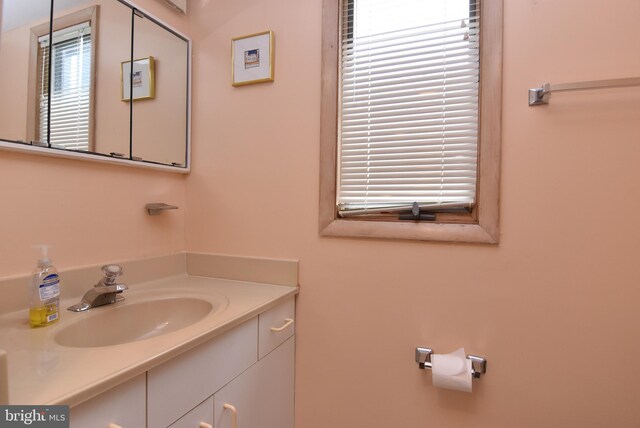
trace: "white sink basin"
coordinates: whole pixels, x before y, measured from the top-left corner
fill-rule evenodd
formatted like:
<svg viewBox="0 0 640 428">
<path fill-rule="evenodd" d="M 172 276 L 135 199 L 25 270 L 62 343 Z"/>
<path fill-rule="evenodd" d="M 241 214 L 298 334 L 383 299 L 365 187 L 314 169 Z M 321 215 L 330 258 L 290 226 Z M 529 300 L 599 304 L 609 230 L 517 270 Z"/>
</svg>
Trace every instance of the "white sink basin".
<svg viewBox="0 0 640 428">
<path fill-rule="evenodd" d="M 189 326 L 197 322 L 209 314 L 214 308 L 214 304 L 208 301 L 196 298 L 173 297 L 139 302 L 121 305 L 99 307 L 91 310 L 98 313 L 79 314 L 79 317 L 86 314 L 86 318 L 77 321 L 61 329 L 55 336 L 55 342 L 62 346 L 80 348 L 100 347 L 123 344 L 147 339 L 175 331 Z"/>
</svg>

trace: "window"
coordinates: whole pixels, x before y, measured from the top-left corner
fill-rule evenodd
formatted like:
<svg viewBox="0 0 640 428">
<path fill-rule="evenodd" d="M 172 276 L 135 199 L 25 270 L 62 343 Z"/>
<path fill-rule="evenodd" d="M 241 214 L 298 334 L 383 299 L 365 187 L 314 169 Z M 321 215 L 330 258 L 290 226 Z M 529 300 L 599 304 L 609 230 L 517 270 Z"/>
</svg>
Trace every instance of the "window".
<svg viewBox="0 0 640 428">
<path fill-rule="evenodd" d="M 324 9 L 322 114 L 321 137 L 321 168 L 320 231 L 325 235 L 497 243 L 501 89 L 501 0 L 345 0 L 340 2 L 325 0 Z M 419 209 L 422 221 L 412 215 L 412 209 Z"/>
<path fill-rule="evenodd" d="M 90 150 L 90 94 L 92 79 L 92 50 L 91 27 L 89 21 L 53 32 L 53 43 L 51 47 L 51 92 L 48 85 L 49 43 L 49 34 L 39 38 L 38 99 L 39 103 L 38 134 L 40 140 L 46 139 L 47 132 L 49 107 L 48 99 L 51 95 L 50 114 L 50 143 L 52 147 L 86 151 Z"/>
</svg>

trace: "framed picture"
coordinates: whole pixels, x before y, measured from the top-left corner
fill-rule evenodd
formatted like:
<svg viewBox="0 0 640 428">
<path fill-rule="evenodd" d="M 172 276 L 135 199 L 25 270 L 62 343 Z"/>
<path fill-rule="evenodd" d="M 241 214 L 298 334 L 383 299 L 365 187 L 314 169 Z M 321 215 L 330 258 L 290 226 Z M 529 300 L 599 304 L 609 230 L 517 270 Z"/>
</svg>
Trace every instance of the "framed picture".
<svg viewBox="0 0 640 428">
<path fill-rule="evenodd" d="M 274 81 L 274 34 L 271 30 L 263 32 L 235 38 L 232 39 L 232 85 L 237 86 Z"/>
<path fill-rule="evenodd" d="M 129 101 L 131 94 L 131 83 L 133 87 L 133 100 L 149 99 L 153 99 L 155 95 L 154 58 L 150 57 L 138 59 L 133 61 L 133 72 L 131 69 L 131 61 L 122 62 L 121 67 L 121 86 L 122 90 L 121 97 L 121 101 Z"/>
</svg>

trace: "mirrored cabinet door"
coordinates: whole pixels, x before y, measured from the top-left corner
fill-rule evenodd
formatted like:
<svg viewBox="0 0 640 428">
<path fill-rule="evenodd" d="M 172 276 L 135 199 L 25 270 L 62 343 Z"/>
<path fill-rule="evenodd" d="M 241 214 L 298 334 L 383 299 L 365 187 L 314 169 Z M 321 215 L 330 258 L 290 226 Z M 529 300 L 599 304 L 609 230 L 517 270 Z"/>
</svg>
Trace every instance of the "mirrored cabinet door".
<svg viewBox="0 0 640 428">
<path fill-rule="evenodd" d="M 2 8 L 2 15 L 0 42 L 0 138 L 15 142 L 47 145 L 47 134 L 36 127 L 39 115 L 47 110 L 47 102 L 38 95 L 47 88 L 45 78 L 48 74 L 48 62 L 41 54 L 39 46 L 42 37 L 48 37 L 51 7 L 51 0 L 3 0 L 0 4 Z"/>
<path fill-rule="evenodd" d="M 119 65 L 131 55 L 132 10 L 122 3 L 112 0 L 54 0 L 53 43 L 51 49 L 52 69 L 50 93 L 50 143 L 53 148 L 81 151 L 122 158 L 130 158 L 130 114 L 128 105 L 122 102 L 119 96 L 122 80 Z"/>
<path fill-rule="evenodd" d="M 123 94 L 128 99 L 133 95 L 132 110 L 132 148 L 134 157 L 148 161 L 172 165 L 186 165 L 186 147 L 184 143 L 187 139 L 188 63 L 188 43 L 180 36 L 141 13 L 136 13 L 134 19 L 133 76 L 131 93 Z M 130 68 L 127 63 L 127 73 Z"/>
</svg>

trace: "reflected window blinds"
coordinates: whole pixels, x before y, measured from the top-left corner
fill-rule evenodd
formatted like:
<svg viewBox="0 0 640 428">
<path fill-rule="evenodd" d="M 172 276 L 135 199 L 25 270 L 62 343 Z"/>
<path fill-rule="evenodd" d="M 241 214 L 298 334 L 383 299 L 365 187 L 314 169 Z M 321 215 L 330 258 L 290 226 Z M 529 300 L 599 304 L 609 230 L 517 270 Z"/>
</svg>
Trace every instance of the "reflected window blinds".
<svg viewBox="0 0 640 428">
<path fill-rule="evenodd" d="M 410 209 L 415 201 L 425 210 L 433 209 L 471 207 L 475 203 L 478 149 L 479 73 L 479 1 L 473 0 L 345 0 L 343 4 L 341 32 L 341 62 L 339 141 L 338 213 L 343 216 Z"/>
<path fill-rule="evenodd" d="M 57 148 L 86 151 L 90 149 L 90 102 L 92 47 L 91 28 L 88 22 L 53 32 L 52 58 L 51 65 L 52 72 L 51 81 L 51 120 L 50 145 Z M 39 38 L 39 105 L 39 140 L 46 140 L 47 133 L 48 99 L 49 93 L 48 89 L 49 35 Z"/>
</svg>

